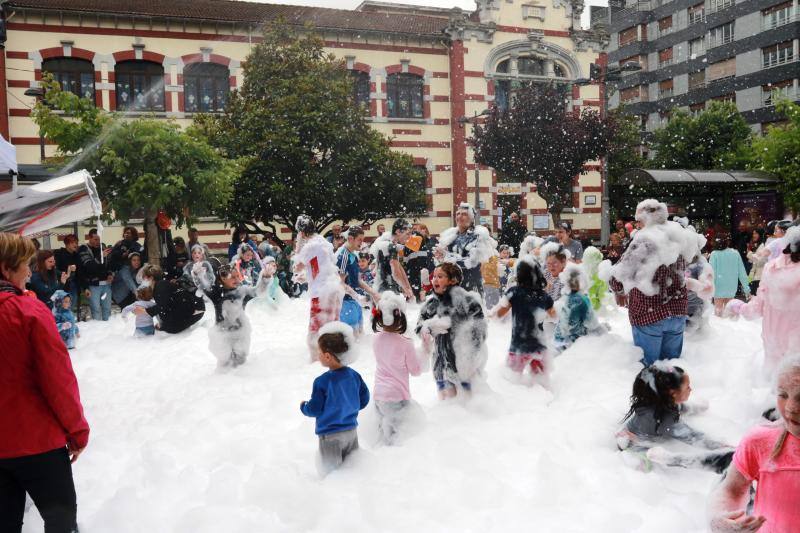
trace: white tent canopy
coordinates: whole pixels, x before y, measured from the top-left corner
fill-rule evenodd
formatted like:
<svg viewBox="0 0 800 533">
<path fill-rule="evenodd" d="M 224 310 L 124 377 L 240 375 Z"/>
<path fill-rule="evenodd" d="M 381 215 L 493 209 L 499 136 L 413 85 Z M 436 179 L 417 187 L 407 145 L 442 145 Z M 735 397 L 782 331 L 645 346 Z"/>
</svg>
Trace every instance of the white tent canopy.
<svg viewBox="0 0 800 533">
<path fill-rule="evenodd" d="M 8 142 L 0 135 L 0 174 L 8 174 L 10 171 L 16 173 L 18 172 L 18 168 L 16 154 L 16 147 Z"/>
<path fill-rule="evenodd" d="M 52 179 L 30 186 L 20 186 L 0 195 L 0 231 L 29 235 L 45 232 L 53 228 L 69 224 L 102 214 L 102 206 L 93 181 L 89 173 L 85 169 L 70 174 Z"/>
</svg>

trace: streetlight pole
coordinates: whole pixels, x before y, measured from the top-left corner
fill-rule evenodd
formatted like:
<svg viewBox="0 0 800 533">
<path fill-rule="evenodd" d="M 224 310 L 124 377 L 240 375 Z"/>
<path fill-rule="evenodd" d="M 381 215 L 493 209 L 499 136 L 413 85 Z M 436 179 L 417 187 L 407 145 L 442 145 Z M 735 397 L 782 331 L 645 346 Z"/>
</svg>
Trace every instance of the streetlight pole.
<svg viewBox="0 0 800 533">
<path fill-rule="evenodd" d="M 44 90 L 40 87 L 34 87 L 26 90 L 24 93 L 25 96 L 34 97 L 36 98 L 37 102 L 42 100 L 44 96 Z M 45 140 L 40 126 L 39 131 L 40 157 L 40 161 L 44 163 L 46 155 L 45 154 Z"/>
<path fill-rule="evenodd" d="M 473 156 L 474 170 L 474 178 L 475 182 L 474 186 L 475 190 L 474 195 L 474 207 L 480 217 L 480 194 L 479 167 Z M 459 117 L 456 121 L 461 125 L 462 129 L 467 122 L 474 125 L 478 118 L 489 114 L 491 109 L 486 109 L 481 112 L 482 113 L 476 114 L 471 118 L 465 116 Z"/>
</svg>

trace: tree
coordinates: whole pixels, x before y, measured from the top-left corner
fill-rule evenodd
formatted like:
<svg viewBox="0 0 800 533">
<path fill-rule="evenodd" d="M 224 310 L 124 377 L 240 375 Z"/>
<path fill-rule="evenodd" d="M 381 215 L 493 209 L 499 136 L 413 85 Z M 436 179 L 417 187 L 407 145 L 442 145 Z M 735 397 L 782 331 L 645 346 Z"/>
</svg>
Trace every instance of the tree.
<svg viewBox="0 0 800 533">
<path fill-rule="evenodd" d="M 45 101 L 37 105 L 33 116 L 43 134 L 57 143 L 60 156 L 72 158 L 71 167 L 79 164 L 92 174 L 103 205 L 105 219 L 127 222 L 132 217 L 143 215 L 150 263 L 160 264 L 156 217 L 161 210 L 180 226 L 192 220 L 194 212 L 218 210 L 230 200 L 231 184 L 236 173 L 236 164 L 225 159 L 204 141 L 184 132 L 175 123 L 152 119 L 139 119 L 128 122 L 108 115 L 99 110 L 91 111 L 86 100 L 61 90 L 60 84 L 45 79 Z M 56 113 L 57 109 L 80 111 L 71 117 Z"/>
<path fill-rule="evenodd" d="M 744 168 L 747 162 L 752 133 L 748 125 L 733 102 L 712 102 L 705 111 L 694 117 L 683 111 L 675 111 L 668 125 L 655 132 L 652 147 L 656 154 L 651 164 L 652 168 L 711 170 L 716 169 Z"/>
<path fill-rule="evenodd" d="M 754 139 L 753 146 L 751 168 L 769 172 L 781 179 L 781 188 L 785 204 L 790 207 L 796 212 L 800 209 L 800 105 L 787 100 L 780 100 L 776 106 L 776 111 L 788 119 L 788 123 L 783 125 L 770 127 L 765 136 Z"/>
<path fill-rule="evenodd" d="M 510 181 L 536 183 L 538 194 L 548 203 L 548 209 L 555 221 L 560 218 L 563 208 L 571 204 L 574 177 L 584 172 L 584 163 L 606 155 L 615 131 L 613 120 L 600 118 L 598 113 L 586 110 L 580 113 L 570 111 L 571 99 L 554 85 L 523 84 L 511 104 L 505 111 L 493 106 L 484 125 L 476 125 L 471 141 L 475 150 L 475 158 L 478 163 L 490 166 Z"/>
<path fill-rule="evenodd" d="M 266 233 L 259 223 L 277 235 L 275 222 L 293 228 L 298 215 L 306 213 L 320 230 L 337 220 L 348 222 L 358 220 L 365 224 L 387 217 L 426 212 L 424 174 L 414 166 L 411 156 L 391 151 L 387 139 L 366 122 L 363 110 L 354 103 L 352 82 L 343 62 L 324 52 L 322 38 L 310 33 L 300 36 L 282 23 L 267 27 L 263 41 L 254 47 L 244 63 L 244 82 L 240 92 L 231 95 L 224 114 L 197 118 L 194 127 L 229 157 L 242 160 L 243 171 L 235 183 L 233 200 L 226 211 L 226 218 L 232 222 L 245 224 L 252 231 Z"/>
<path fill-rule="evenodd" d="M 649 161 L 641 155 L 640 147 L 643 143 L 640 130 L 638 119 L 635 115 L 625 114 L 623 108 L 619 108 L 612 112 L 612 118 L 616 126 L 614 135 L 608 151 L 607 162 L 607 176 L 611 184 L 625 172 L 631 169 L 645 167 Z"/>
</svg>

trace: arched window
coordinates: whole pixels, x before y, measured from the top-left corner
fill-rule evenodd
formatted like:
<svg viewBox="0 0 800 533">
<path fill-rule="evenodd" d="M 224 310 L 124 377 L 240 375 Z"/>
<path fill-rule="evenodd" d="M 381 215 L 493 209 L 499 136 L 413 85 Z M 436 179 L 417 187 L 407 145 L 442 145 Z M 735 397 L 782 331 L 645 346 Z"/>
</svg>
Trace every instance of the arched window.
<svg viewBox="0 0 800 533">
<path fill-rule="evenodd" d="M 94 101 L 95 97 L 95 75 L 93 63 L 85 59 L 67 58 L 59 58 L 47 59 L 42 62 L 42 70 L 51 73 L 56 81 L 60 83 L 62 90 L 70 92 L 82 98 L 88 98 Z"/>
<path fill-rule="evenodd" d="M 354 101 L 358 106 L 366 108 L 368 111 L 370 102 L 370 75 L 365 72 L 354 70 L 349 70 L 348 72 L 353 83 L 353 97 Z"/>
<path fill-rule="evenodd" d="M 131 111 L 164 111 L 164 70 L 162 65 L 153 62 L 140 60 L 131 60 L 117 63 L 115 69 L 117 109 Z"/>
<path fill-rule="evenodd" d="M 500 61 L 494 69 L 495 87 L 495 104 L 501 109 L 506 109 L 513 100 L 515 92 L 525 83 L 549 82 L 554 81 L 560 85 L 567 81 L 568 77 L 564 66 L 548 58 L 522 55 L 514 59 L 508 58 Z M 548 74 L 548 64 L 552 64 L 552 79 Z M 517 61 L 514 66 L 513 61 Z"/>
<path fill-rule="evenodd" d="M 186 112 L 223 112 L 227 99 L 230 85 L 228 68 L 222 65 L 213 63 L 191 63 L 184 68 L 184 103 Z"/>
<path fill-rule="evenodd" d="M 408 73 L 395 73 L 387 76 L 388 117 L 393 118 L 423 118 L 423 91 L 424 81 L 421 76 Z"/>
</svg>

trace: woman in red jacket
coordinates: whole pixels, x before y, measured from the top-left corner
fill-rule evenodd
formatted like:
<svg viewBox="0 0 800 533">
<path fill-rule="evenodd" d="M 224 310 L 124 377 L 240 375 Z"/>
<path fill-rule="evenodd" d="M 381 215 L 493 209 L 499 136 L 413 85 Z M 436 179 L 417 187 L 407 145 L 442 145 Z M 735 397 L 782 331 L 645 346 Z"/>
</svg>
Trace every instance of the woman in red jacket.
<svg viewBox="0 0 800 533">
<path fill-rule="evenodd" d="M 29 239 L 6 233 L 0 233 L 0 532 L 20 532 L 22 527 L 26 494 L 30 495 L 41 515 L 48 533 L 77 532 L 76 499 L 71 466 L 87 445 L 89 429 L 80 400 L 77 382 L 68 353 L 57 331 L 51 311 L 38 299 L 23 295 L 26 282 L 30 276 L 29 260 L 35 253 L 34 245 Z"/>
</svg>

